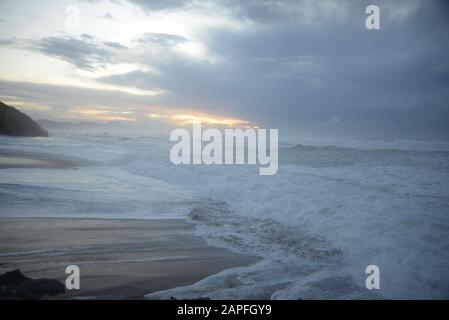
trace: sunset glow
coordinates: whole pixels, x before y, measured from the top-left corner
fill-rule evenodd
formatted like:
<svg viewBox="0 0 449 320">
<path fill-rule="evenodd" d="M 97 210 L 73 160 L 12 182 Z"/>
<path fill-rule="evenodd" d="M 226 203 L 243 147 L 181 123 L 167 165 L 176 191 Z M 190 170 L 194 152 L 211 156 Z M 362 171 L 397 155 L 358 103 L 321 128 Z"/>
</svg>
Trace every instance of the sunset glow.
<svg viewBox="0 0 449 320">
<path fill-rule="evenodd" d="M 115 110 L 111 108 L 107 107 L 99 106 L 100 107 L 82 108 L 75 108 L 71 110 L 70 118 L 83 119 L 90 119 L 108 121 L 136 121 L 133 115 L 133 112 L 129 110 L 121 111 Z"/>
<path fill-rule="evenodd" d="M 156 113 L 152 113 L 147 116 L 151 119 L 156 119 L 181 126 L 188 126 L 194 123 L 202 122 L 202 124 L 229 127 L 254 127 L 254 125 L 249 121 L 234 118 L 230 118 L 221 116 L 202 113 L 192 112 L 177 112 L 172 114 Z"/>
</svg>

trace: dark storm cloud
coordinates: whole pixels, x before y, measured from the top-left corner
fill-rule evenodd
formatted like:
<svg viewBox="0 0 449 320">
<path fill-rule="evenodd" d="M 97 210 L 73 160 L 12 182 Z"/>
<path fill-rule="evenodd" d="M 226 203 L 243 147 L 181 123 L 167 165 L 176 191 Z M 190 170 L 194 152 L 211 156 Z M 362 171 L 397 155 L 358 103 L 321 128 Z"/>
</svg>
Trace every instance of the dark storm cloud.
<svg viewBox="0 0 449 320">
<path fill-rule="evenodd" d="M 30 48 L 48 56 L 61 59 L 81 69 L 88 70 L 93 70 L 107 63 L 114 62 L 114 53 L 107 49 L 113 48 L 118 49 L 122 49 L 126 47 L 114 42 L 105 42 L 103 46 L 96 41 L 89 35 L 83 35 L 80 37 L 58 36 L 50 37 L 46 37 L 35 42 Z"/>
<path fill-rule="evenodd" d="M 152 0 L 128 0 L 128 1 L 140 6 L 145 10 L 154 11 L 161 11 L 179 9 L 183 9 L 183 8 L 191 6 L 193 1 L 183 0 L 166 0 L 162 1 Z"/>
<path fill-rule="evenodd" d="M 365 25 L 365 8 L 369 1 L 248 1 L 226 0 L 209 2 L 163 1 L 131 1 L 148 12 L 201 10 L 225 16 L 245 27 L 235 29 L 219 26 L 205 28 L 192 40 L 178 35 L 159 33 L 143 33 L 131 43 L 129 50 L 114 42 L 103 42 L 91 36 L 71 37 L 49 37 L 40 40 L 34 48 L 47 55 L 62 59 L 80 68 L 93 69 L 104 63 L 133 62 L 140 68 L 128 73 L 96 78 L 98 82 L 148 90 L 163 90 L 166 94 L 153 97 L 146 102 L 168 107 L 186 107 L 245 119 L 271 127 L 329 134 L 339 133 L 362 136 L 382 135 L 449 138 L 449 132 L 449 59 L 447 54 L 449 47 L 449 16 L 448 5 L 443 1 L 375 1 L 381 7 L 381 30 L 366 30 Z M 178 48 L 195 40 L 201 42 L 207 49 L 206 56 L 192 57 Z M 98 96 L 82 91 L 78 99 L 99 101 Z M 127 50 L 126 62 L 115 50 Z M 108 103 L 110 98 L 101 95 Z"/>
<path fill-rule="evenodd" d="M 449 28 L 447 6 L 442 2 L 403 1 L 393 2 L 380 1 L 382 30 L 368 31 L 363 23 L 366 17 L 364 3 L 344 1 L 341 9 L 329 20 L 323 21 L 323 17 L 333 16 L 328 10 L 340 2 L 324 1 L 319 5 L 311 5 L 312 2 L 294 1 L 273 2 L 267 1 L 253 1 L 237 2 L 224 1 L 234 12 L 270 26 L 246 32 L 219 29 L 208 30 L 203 39 L 211 53 L 219 57 L 218 62 L 197 61 L 174 55 L 169 59 L 159 60 L 151 56 L 144 57 L 141 61 L 157 69 L 158 73 L 139 71 L 98 79 L 103 82 L 134 86 L 141 89 L 158 88 L 168 91 L 167 95 L 159 97 L 161 103 L 176 105 L 193 105 L 211 112 L 224 112 L 281 127 L 294 128 L 298 126 L 345 130 L 351 133 L 358 130 L 360 135 L 369 127 L 369 133 L 423 136 L 434 135 L 449 138 L 448 111 L 449 59 L 447 55 L 449 40 L 445 35 Z M 317 17 L 318 21 L 280 23 L 284 18 L 281 14 L 289 14 L 287 9 L 302 10 L 305 17 Z"/>
<path fill-rule="evenodd" d="M 363 0 L 321 0 L 317 1 L 303 0 L 207 0 L 200 1 L 194 0 L 167 0 L 163 1 L 151 0 L 127 0 L 129 2 L 137 5 L 147 12 L 151 13 L 163 11 L 178 11 L 195 10 L 199 12 L 210 12 L 224 14 L 239 20 L 247 20 L 261 24 L 279 24 L 291 23 L 310 24 L 331 23 L 337 21 L 359 20 L 361 18 L 356 13 L 363 12 L 368 5 L 373 4 L 379 5 L 386 10 L 384 17 L 386 20 L 401 19 L 418 8 L 422 0 L 397 0 L 393 1 L 387 0 L 379 0 L 375 1 Z"/>
</svg>

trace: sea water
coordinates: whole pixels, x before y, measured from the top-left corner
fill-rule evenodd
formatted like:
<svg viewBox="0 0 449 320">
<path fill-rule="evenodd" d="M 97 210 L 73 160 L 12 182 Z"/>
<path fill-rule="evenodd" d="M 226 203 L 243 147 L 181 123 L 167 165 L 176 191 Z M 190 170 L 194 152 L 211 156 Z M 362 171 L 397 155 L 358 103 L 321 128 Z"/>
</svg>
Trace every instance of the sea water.
<svg viewBox="0 0 449 320">
<path fill-rule="evenodd" d="M 220 166 L 194 165 L 174 166 L 169 159 L 170 145 L 168 137 L 109 134 L 59 133 L 49 138 L 0 138 L 1 150 L 46 153 L 83 160 L 83 167 L 62 169 L 0 169 L 0 216 L 89 217 L 123 219 L 184 219 L 195 223 L 197 232 L 214 245 L 225 247 L 237 252 L 259 256 L 261 260 L 252 266 L 229 269 L 189 286 L 150 294 L 149 298 L 191 298 L 208 296 L 212 298 L 330 299 L 373 298 L 449 298 L 449 143 L 443 142 L 392 140 L 386 141 L 343 139 L 305 139 L 280 137 L 279 170 L 275 176 L 259 176 L 256 167 L 241 165 Z M 373 264 L 380 267 L 380 290 L 366 290 L 365 285 L 365 267 Z"/>
</svg>

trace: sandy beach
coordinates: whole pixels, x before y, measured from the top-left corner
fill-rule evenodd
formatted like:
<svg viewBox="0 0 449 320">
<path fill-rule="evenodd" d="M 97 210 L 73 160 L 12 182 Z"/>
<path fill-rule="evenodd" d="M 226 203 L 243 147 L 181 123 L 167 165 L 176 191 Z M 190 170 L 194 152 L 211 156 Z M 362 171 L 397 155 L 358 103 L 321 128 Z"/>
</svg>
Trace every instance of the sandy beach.
<svg viewBox="0 0 449 320">
<path fill-rule="evenodd" d="M 150 221 L 128 220 L 22 218 L 0 218 L 0 273 L 19 268 L 27 276 L 33 278 L 52 278 L 65 282 L 65 267 L 73 263 L 81 269 L 81 289 L 77 291 L 66 291 L 66 296 L 71 297 L 125 299 L 132 298 L 137 299 L 142 298 L 144 294 L 190 284 L 228 268 L 245 265 L 255 262 L 257 258 L 238 255 L 230 251 L 210 246 L 202 238 L 195 236 L 193 226 L 181 220 L 156 220 Z"/>
<path fill-rule="evenodd" d="M 19 268 L 27 277 L 58 279 L 64 283 L 66 278 L 65 269 L 68 265 L 76 265 L 80 268 L 81 278 L 81 290 L 66 291 L 65 297 L 109 299 L 142 299 L 144 295 L 153 292 L 194 283 L 208 276 L 229 268 L 251 264 L 258 258 L 239 255 L 227 250 L 208 245 L 204 239 L 195 235 L 195 226 L 180 219 L 156 219 L 152 220 L 67 218 L 17 217 L 7 215 L 0 218 L 0 274 Z M 81 162 L 46 154 L 8 151 L 0 151 L 0 169 L 19 169 L 29 170 L 33 168 L 61 169 L 79 166 Z"/>
<path fill-rule="evenodd" d="M 0 168 L 0 273 L 18 269 L 27 277 L 34 279 L 49 278 L 66 282 L 65 268 L 74 263 L 81 270 L 81 291 L 67 291 L 65 298 L 100 299 L 196 299 L 206 297 L 213 299 L 388 299 L 447 298 L 449 290 L 447 278 L 448 250 L 448 181 L 449 145 L 421 146 L 416 150 L 415 142 L 402 151 L 403 143 L 392 143 L 389 150 L 366 149 L 352 140 L 353 147 L 320 144 L 287 146 L 280 150 L 281 158 L 289 161 L 275 177 L 267 179 L 258 175 L 257 168 L 245 166 L 175 166 L 169 161 L 170 147 L 165 137 L 124 137 L 120 135 L 62 135 L 44 139 L 17 139 L 0 136 L 4 170 Z M 382 269 L 381 289 L 374 291 L 366 289 L 366 266 L 379 265 Z M 75 166 L 62 166 L 60 160 L 71 161 Z"/>
<path fill-rule="evenodd" d="M 52 155 L 40 153 L 23 152 L 15 151 L 8 151 L 0 150 L 0 169 L 15 168 L 56 168 L 54 169 L 63 168 L 67 168 L 79 166 L 84 164 L 83 161 L 71 159 L 65 159 Z"/>
</svg>

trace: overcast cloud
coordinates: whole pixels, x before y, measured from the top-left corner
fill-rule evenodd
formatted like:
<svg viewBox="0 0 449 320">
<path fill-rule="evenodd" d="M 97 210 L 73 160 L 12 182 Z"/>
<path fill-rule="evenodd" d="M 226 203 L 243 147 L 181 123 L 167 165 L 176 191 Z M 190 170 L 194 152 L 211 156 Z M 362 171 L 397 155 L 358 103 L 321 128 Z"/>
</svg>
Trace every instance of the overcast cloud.
<svg viewBox="0 0 449 320">
<path fill-rule="evenodd" d="M 445 1 L 375 1 L 381 7 L 381 30 L 366 30 L 365 23 L 367 1 L 238 1 L 234 0 L 212 1 L 153 1 L 133 0 L 110 3 L 106 1 L 84 1 L 84 5 L 99 6 L 115 5 L 130 9 L 145 17 L 190 13 L 199 19 L 199 27 L 188 34 L 179 25 L 179 32 L 141 30 L 125 41 L 104 36 L 95 29 L 79 34 L 61 32 L 33 37 L 21 37 L 12 30 L 1 33 L 0 50 L 14 48 L 64 61 L 73 68 L 91 72 L 90 81 L 100 85 L 162 93 L 154 96 L 140 96 L 98 89 L 78 89 L 7 78 L 0 73 L 0 93 L 50 105 L 53 118 L 79 105 L 103 105 L 127 108 L 132 107 L 139 120 L 151 106 L 179 109 L 186 108 L 209 113 L 240 118 L 266 126 L 304 134 L 429 138 L 447 139 L 449 135 L 449 60 L 448 51 L 449 9 Z M 107 12 L 96 16 L 112 26 L 119 20 L 118 14 Z M 113 66 L 121 64 L 135 66 L 115 72 Z M 210 16 L 223 23 L 210 23 Z M 8 17 L 0 15 L 2 20 L 9 21 Z M 100 18 L 106 14 L 114 19 Z"/>
</svg>

